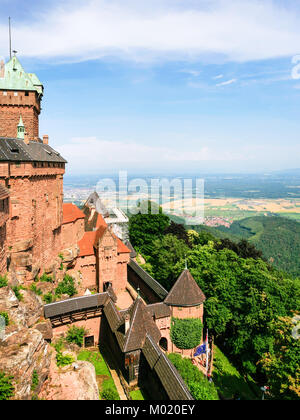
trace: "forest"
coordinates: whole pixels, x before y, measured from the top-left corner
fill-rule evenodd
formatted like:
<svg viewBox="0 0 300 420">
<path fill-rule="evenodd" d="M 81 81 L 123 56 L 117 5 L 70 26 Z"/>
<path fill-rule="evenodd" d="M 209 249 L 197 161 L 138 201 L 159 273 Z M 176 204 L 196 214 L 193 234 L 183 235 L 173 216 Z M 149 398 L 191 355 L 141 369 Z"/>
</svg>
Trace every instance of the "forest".
<svg viewBox="0 0 300 420">
<path fill-rule="evenodd" d="M 214 237 L 208 230 L 198 232 L 193 229 L 187 230 L 183 225 L 177 224 L 159 209 L 158 214 L 151 214 L 151 206 L 148 202 L 149 213 L 141 212 L 130 218 L 130 240 L 137 251 L 145 260 L 144 268 L 169 291 L 186 265 L 206 296 L 204 324 L 213 334 L 219 347 L 244 376 L 254 379 L 257 384 L 270 386 L 270 398 L 291 400 L 300 398 L 300 343 L 292 335 L 294 318 L 299 315 L 300 301 L 300 279 L 282 271 L 278 271 L 254 244 L 244 239 L 236 243 L 228 239 Z"/>
</svg>

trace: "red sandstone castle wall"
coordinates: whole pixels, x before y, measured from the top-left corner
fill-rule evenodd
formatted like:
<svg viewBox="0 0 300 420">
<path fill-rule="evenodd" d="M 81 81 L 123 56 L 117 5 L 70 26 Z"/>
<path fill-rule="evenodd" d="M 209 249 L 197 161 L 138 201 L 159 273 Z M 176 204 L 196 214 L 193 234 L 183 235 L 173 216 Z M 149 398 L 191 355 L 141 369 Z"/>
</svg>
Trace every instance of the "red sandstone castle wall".
<svg viewBox="0 0 300 420">
<path fill-rule="evenodd" d="M 65 249 L 73 246 L 77 244 L 82 238 L 84 234 L 84 219 L 78 219 L 78 220 L 68 223 L 62 225 L 62 249 Z"/>
<path fill-rule="evenodd" d="M 76 325 L 76 327 L 84 327 L 87 332 L 86 336 L 94 336 L 95 344 L 95 345 L 99 345 L 100 335 L 101 321 L 101 317 L 95 317 L 97 318 L 93 318 L 81 321 L 74 322 L 73 324 L 64 325 L 53 329 L 53 332 L 54 338 L 58 338 L 62 335 L 66 335 L 68 331 L 68 330 L 72 325 Z"/>
<path fill-rule="evenodd" d="M 79 257 L 77 259 L 76 264 L 74 270 L 82 272 L 81 273 L 81 277 L 79 291 L 80 292 L 84 293 L 87 288 L 90 290 L 95 289 L 97 290 L 97 281 L 96 276 L 97 278 L 96 267 L 96 256 L 94 255 L 89 255 L 91 256 Z"/>
<path fill-rule="evenodd" d="M 3 200 L 0 200 L 0 275 L 4 275 L 6 273 L 7 263 L 7 232 L 6 234 L 7 228 L 7 222 L 9 218 L 9 199 L 7 198 Z"/>
<path fill-rule="evenodd" d="M 61 231 L 62 215 L 63 193 L 63 179 L 64 167 L 53 168 L 48 165 L 36 169 L 32 163 L 23 163 L 19 165 L 10 163 L 5 165 L 10 165 L 10 178 L 7 180 L 10 187 L 11 197 L 11 218 L 8 222 L 7 229 L 8 246 L 11 247 L 12 257 L 12 264 L 16 267 L 23 267 L 23 269 L 18 269 L 18 274 L 23 275 L 25 280 L 32 280 L 30 277 L 30 265 L 34 268 L 39 267 L 43 270 L 50 268 L 49 266 L 57 257 L 61 249 Z M 0 176 L 6 171 L 3 167 L 0 170 Z M 19 254 L 12 254 L 17 251 Z"/>
<path fill-rule="evenodd" d="M 10 91 L 5 92 L 1 91 L 0 94 L 0 137 L 6 137 L 17 138 L 17 128 L 21 114 L 26 131 L 29 135 L 29 138 L 35 138 L 39 137 L 39 124 L 40 102 L 36 92 L 29 92 L 27 97 L 25 92 L 21 91 L 16 92 Z"/>
</svg>

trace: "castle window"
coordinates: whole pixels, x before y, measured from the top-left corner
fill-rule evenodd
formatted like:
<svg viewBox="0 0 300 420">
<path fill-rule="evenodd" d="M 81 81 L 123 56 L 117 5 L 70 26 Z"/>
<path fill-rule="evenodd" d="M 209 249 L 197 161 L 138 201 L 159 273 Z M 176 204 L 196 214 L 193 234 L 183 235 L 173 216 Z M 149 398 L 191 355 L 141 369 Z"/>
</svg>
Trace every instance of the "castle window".
<svg viewBox="0 0 300 420">
<path fill-rule="evenodd" d="M 15 167 L 17 168 L 21 167 L 21 163 L 20 162 L 16 162 Z"/>
<path fill-rule="evenodd" d="M 7 96 L 7 92 L 3 92 L 3 96 Z"/>
<path fill-rule="evenodd" d="M 17 97 L 18 96 L 18 92 L 14 92 L 14 96 Z"/>
<path fill-rule="evenodd" d="M 25 92 L 25 96 L 29 97 L 27 96 L 29 96 L 29 92 Z"/>
</svg>

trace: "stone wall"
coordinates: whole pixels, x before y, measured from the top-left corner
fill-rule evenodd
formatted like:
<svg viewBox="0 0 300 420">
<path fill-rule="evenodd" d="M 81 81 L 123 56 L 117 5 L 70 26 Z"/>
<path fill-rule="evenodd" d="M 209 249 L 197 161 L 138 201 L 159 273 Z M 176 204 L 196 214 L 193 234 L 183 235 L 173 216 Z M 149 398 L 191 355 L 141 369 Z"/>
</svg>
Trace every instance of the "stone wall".
<svg viewBox="0 0 300 420">
<path fill-rule="evenodd" d="M 84 219 L 79 219 L 72 222 L 63 224 L 62 227 L 62 247 L 63 249 L 74 246 L 75 245 L 81 240 L 84 234 Z"/>
<path fill-rule="evenodd" d="M 6 186 L 10 186 L 11 217 L 7 224 L 7 240 L 11 258 L 11 269 L 21 282 L 32 281 L 39 270 L 49 272 L 53 270 L 53 264 L 60 264 L 56 260 L 62 247 L 61 235 L 63 193 L 63 184 L 64 164 L 42 164 L 38 167 L 31 163 L 6 163 L 0 165 L 0 174 L 6 182 Z M 11 175 L 5 179 L 3 175 L 7 172 Z"/>
<path fill-rule="evenodd" d="M 29 134 L 29 138 L 33 139 L 39 137 L 39 125 L 40 103 L 37 92 L 27 92 L 28 97 L 25 92 L 21 91 L 15 92 L 10 91 L 6 92 L 0 91 L 0 137 L 4 137 L 17 138 L 17 128 L 21 115 L 25 127 L 25 131 Z"/>
</svg>

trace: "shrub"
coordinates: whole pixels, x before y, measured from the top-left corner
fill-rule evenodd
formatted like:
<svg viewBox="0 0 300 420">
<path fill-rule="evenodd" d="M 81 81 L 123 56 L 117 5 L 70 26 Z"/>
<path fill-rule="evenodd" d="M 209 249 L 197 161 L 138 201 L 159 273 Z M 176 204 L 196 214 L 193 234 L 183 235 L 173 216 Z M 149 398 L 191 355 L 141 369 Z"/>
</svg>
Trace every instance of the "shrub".
<svg viewBox="0 0 300 420">
<path fill-rule="evenodd" d="M 21 301 L 23 300 L 23 296 L 20 294 L 20 290 L 23 290 L 23 287 L 21 286 L 16 286 L 12 288 L 18 300 Z"/>
<path fill-rule="evenodd" d="M 101 398 L 104 400 L 118 400 L 120 399 L 119 395 L 117 391 L 111 388 L 109 388 L 101 392 Z"/>
<path fill-rule="evenodd" d="M 78 293 L 75 287 L 75 283 L 73 278 L 70 275 L 66 274 L 62 282 L 59 283 L 58 286 L 55 291 L 56 295 L 61 296 L 59 295 L 65 294 L 69 295 L 71 297 Z"/>
<path fill-rule="evenodd" d="M 6 287 L 8 285 L 8 281 L 6 276 L 0 276 L 0 288 Z"/>
<path fill-rule="evenodd" d="M 73 357 L 69 354 L 65 354 L 65 355 L 60 352 L 57 352 L 56 357 L 57 366 L 59 367 L 63 367 L 73 363 L 75 361 Z"/>
<path fill-rule="evenodd" d="M 36 295 L 41 296 L 43 294 L 41 289 L 37 288 L 38 287 L 34 284 L 33 283 L 30 287 L 30 290 L 34 292 Z"/>
<path fill-rule="evenodd" d="M 6 320 L 5 321 L 6 326 L 9 325 L 9 317 L 7 312 L 0 312 L 0 317 L 2 317 Z"/>
<path fill-rule="evenodd" d="M 63 351 L 64 345 L 64 340 L 62 336 L 54 345 L 54 347 L 56 351 L 56 352 L 61 353 L 62 349 Z"/>
<path fill-rule="evenodd" d="M 14 388 L 12 383 L 13 377 L 11 376 L 6 376 L 5 373 L 0 371 L 0 400 L 9 400 L 14 394 Z"/>
<path fill-rule="evenodd" d="M 201 343 L 203 326 L 201 320 L 193 318 L 194 319 L 184 319 L 172 318 L 171 333 L 171 339 L 174 344 L 180 349 L 193 349 Z"/>
<path fill-rule="evenodd" d="M 195 400 L 218 400 L 218 394 L 214 384 L 209 382 L 202 372 L 199 371 L 197 367 L 193 365 L 190 359 L 184 358 L 177 354 L 169 354 L 168 357 L 180 374 L 190 390 L 191 393 Z"/>
<path fill-rule="evenodd" d="M 71 327 L 70 327 L 67 333 L 67 337 L 66 338 L 67 342 L 72 343 L 74 343 L 81 347 L 83 343 L 83 339 L 85 334 L 86 334 L 86 329 L 85 331 L 84 327 L 79 327 L 73 326 Z"/>
<path fill-rule="evenodd" d="M 53 302 L 54 301 L 54 297 L 52 293 L 50 292 L 49 292 L 43 296 L 43 299 L 46 304 L 49 304 Z"/>
<path fill-rule="evenodd" d="M 42 273 L 44 274 L 40 277 L 39 281 L 42 282 L 54 283 L 53 282 L 53 277 L 49 275 L 46 274 L 46 273 Z"/>
<path fill-rule="evenodd" d="M 34 370 L 32 376 L 32 381 L 31 390 L 34 391 L 37 389 L 39 383 L 39 379 L 38 374 L 36 370 Z"/>
</svg>

